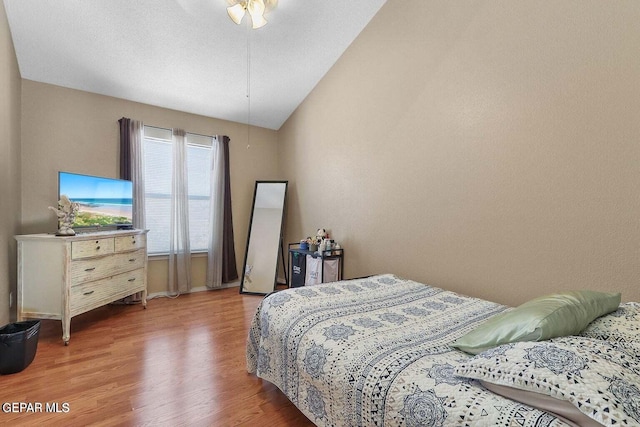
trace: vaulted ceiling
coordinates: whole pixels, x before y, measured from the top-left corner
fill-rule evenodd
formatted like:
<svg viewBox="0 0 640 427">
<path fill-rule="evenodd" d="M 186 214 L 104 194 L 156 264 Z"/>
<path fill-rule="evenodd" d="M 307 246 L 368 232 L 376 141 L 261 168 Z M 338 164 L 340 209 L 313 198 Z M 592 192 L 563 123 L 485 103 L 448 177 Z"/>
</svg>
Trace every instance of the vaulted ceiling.
<svg viewBox="0 0 640 427">
<path fill-rule="evenodd" d="M 387 0 L 280 0 L 276 8 L 267 13 L 268 25 L 252 31 L 248 17 L 238 26 L 229 19 L 226 9 L 232 0 L 4 0 L 13 41 L 22 78 L 197 114 L 274 129 L 278 129 L 322 78 Z"/>
</svg>

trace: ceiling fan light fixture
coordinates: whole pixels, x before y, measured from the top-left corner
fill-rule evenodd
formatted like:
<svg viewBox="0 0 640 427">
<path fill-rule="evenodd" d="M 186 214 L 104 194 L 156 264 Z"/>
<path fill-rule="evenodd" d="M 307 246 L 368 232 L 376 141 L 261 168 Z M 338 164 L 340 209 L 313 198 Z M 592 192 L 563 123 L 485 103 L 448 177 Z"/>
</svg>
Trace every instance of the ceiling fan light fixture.
<svg viewBox="0 0 640 427">
<path fill-rule="evenodd" d="M 249 0 L 247 4 L 247 10 L 251 16 L 252 22 L 252 28 L 256 29 L 264 26 L 267 22 L 265 18 L 264 19 L 265 7 L 263 0 Z"/>
<path fill-rule="evenodd" d="M 229 16 L 233 22 L 239 25 L 241 22 L 245 14 L 245 7 L 243 3 L 238 3 L 233 6 L 228 7 L 227 10 Z"/>
<path fill-rule="evenodd" d="M 265 11 L 265 5 L 263 1 L 264 0 L 248 0 L 246 7 L 248 12 L 252 17 L 256 16 L 260 16 L 264 15 Z"/>
<path fill-rule="evenodd" d="M 267 8 L 264 0 L 242 0 L 227 8 L 228 13 L 233 22 L 239 25 L 241 22 L 246 12 L 251 16 L 252 24 L 252 28 L 255 29 L 260 28 L 267 24 L 267 20 L 263 17 Z M 273 8 L 277 4 L 277 0 L 267 0 L 268 7 Z"/>
</svg>

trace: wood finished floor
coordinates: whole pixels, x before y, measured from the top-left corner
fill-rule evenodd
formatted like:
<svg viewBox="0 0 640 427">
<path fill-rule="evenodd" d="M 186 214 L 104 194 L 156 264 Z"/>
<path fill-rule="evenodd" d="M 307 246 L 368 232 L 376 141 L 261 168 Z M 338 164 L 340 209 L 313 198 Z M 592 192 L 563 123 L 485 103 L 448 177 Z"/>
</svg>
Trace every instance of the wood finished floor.
<svg viewBox="0 0 640 427">
<path fill-rule="evenodd" d="M 238 294 L 238 287 L 181 296 L 177 299 L 162 298 L 150 300 L 145 311 L 138 305 L 129 306 L 113 305 L 100 308 L 72 319 L 70 345 L 66 347 L 62 343 L 60 321 L 42 320 L 38 348 L 34 362 L 22 372 L 0 377 L 0 425 L 23 426 L 42 425 L 53 426 L 314 426 L 275 386 L 245 371 L 245 344 L 251 318 L 262 297 Z M 6 403 L 42 403 L 43 413 L 6 413 Z M 46 403 L 59 403 L 61 412 L 44 412 Z M 68 412 L 63 412 L 63 404 L 68 404 Z"/>
</svg>

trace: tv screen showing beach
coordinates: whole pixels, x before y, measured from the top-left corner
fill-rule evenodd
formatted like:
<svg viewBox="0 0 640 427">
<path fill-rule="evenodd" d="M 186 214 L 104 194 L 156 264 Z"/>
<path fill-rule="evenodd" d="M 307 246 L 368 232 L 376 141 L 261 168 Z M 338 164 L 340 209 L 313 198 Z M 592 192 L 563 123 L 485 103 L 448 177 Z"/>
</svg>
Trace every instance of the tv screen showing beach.
<svg viewBox="0 0 640 427">
<path fill-rule="evenodd" d="M 59 196 L 66 195 L 71 201 L 79 204 L 79 210 L 72 227 L 88 227 L 122 225 L 132 225 L 132 181 L 76 174 L 65 172 L 59 172 Z"/>
</svg>

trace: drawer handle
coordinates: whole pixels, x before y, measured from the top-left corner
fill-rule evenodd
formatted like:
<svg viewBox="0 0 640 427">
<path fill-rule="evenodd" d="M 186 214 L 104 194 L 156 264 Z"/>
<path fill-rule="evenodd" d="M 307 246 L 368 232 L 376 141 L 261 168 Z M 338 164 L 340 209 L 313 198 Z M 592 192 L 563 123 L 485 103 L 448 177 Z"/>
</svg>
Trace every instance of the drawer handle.
<svg viewBox="0 0 640 427">
<path fill-rule="evenodd" d="M 97 245 L 96 250 L 100 250 L 100 246 L 98 246 Z"/>
<path fill-rule="evenodd" d="M 131 262 L 133 262 L 137 259 L 135 258 L 130 258 L 129 261 Z"/>
<path fill-rule="evenodd" d="M 86 295 L 90 295 L 94 293 L 93 289 L 92 291 L 85 292 L 83 295 L 88 296 Z"/>
<path fill-rule="evenodd" d="M 136 243 L 135 239 L 131 242 L 134 244 Z"/>
<path fill-rule="evenodd" d="M 128 279 L 128 282 L 132 282 L 136 280 L 135 278 L 132 278 Z"/>
<path fill-rule="evenodd" d="M 96 270 L 95 269 L 95 267 L 91 267 L 93 268 L 88 268 L 84 270 L 84 271 L 88 272 Z"/>
</svg>

